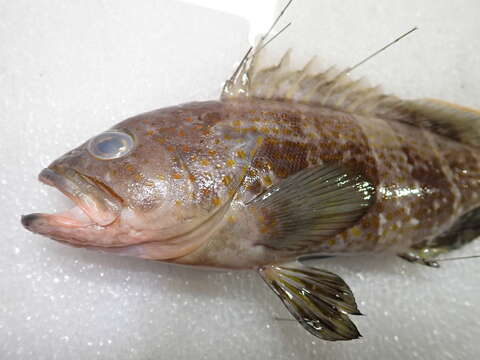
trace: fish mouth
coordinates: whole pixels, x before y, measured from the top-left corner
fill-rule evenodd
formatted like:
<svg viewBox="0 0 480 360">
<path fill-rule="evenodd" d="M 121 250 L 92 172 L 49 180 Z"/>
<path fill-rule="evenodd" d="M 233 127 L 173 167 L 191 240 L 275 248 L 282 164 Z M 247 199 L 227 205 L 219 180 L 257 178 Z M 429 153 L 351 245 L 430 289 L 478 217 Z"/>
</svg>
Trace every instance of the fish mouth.
<svg viewBox="0 0 480 360">
<path fill-rule="evenodd" d="M 72 169 L 50 167 L 40 172 L 39 181 L 56 188 L 72 200 L 76 204 L 72 209 L 55 214 L 37 213 L 22 216 L 21 221 L 23 226 L 31 232 L 45 236 L 67 245 L 121 255 L 137 257 L 146 259 L 165 260 L 181 257 L 195 250 L 209 238 L 209 234 L 214 232 L 221 222 L 229 206 L 231 199 L 209 216 L 180 229 L 176 227 L 160 228 L 151 226 L 148 219 L 137 213 L 130 213 L 131 209 L 127 208 L 123 199 L 105 184 L 98 180 Z"/>
<path fill-rule="evenodd" d="M 110 225 L 119 217 L 123 207 L 123 201 L 112 189 L 100 181 L 91 177 L 84 175 L 73 169 L 55 169 L 47 168 L 42 170 L 38 177 L 40 181 L 48 185 L 55 187 L 73 201 L 76 206 L 69 210 L 61 213 L 49 214 L 41 214 L 37 213 L 23 216 L 21 220 L 24 227 L 33 232 L 46 235 L 50 235 L 48 229 L 59 228 L 78 228 L 91 226 L 104 227 Z"/>
</svg>

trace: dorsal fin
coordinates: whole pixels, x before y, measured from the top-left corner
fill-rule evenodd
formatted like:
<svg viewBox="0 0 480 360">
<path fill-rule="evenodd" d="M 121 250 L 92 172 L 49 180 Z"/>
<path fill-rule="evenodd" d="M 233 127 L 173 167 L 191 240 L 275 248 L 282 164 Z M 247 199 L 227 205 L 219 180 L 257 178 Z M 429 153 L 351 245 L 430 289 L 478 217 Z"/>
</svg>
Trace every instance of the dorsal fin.
<svg viewBox="0 0 480 360">
<path fill-rule="evenodd" d="M 289 66 L 290 62 L 290 51 L 287 51 L 276 65 L 268 67 L 260 67 L 260 56 L 266 50 L 259 44 L 251 56 L 247 56 L 241 64 L 234 76 L 226 82 L 221 95 L 221 100 L 254 98 L 268 100 L 287 101 L 325 107 L 345 112 L 366 116 L 373 116 L 388 120 L 403 122 L 413 126 L 421 127 L 454 140 L 475 146 L 480 146 L 480 112 L 437 100 L 403 100 L 396 96 L 383 93 L 381 87 L 372 87 L 364 79 L 352 80 L 349 74 L 349 69 L 342 71 L 332 67 L 317 73 L 312 72 L 314 58 L 299 70 L 291 70 Z"/>
<path fill-rule="evenodd" d="M 420 100 L 404 101 L 401 107 L 411 114 L 411 118 L 415 125 L 430 129 L 435 132 L 452 139 L 458 141 L 478 147 L 480 144 L 480 111 L 449 103 L 441 100 L 433 99 L 418 99 Z"/>
</svg>

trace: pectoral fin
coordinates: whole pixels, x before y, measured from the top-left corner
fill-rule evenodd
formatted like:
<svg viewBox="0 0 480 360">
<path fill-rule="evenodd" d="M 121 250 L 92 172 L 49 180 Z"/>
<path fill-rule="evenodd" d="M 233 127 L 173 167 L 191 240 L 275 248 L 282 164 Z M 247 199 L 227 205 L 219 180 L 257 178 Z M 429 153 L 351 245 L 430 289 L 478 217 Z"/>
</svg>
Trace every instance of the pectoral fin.
<svg viewBox="0 0 480 360">
<path fill-rule="evenodd" d="M 361 337 L 359 331 L 347 315 L 361 315 L 358 309 L 352 292 L 347 284 L 338 276 L 330 272 L 312 267 L 308 267 L 298 263 L 281 265 L 272 265 L 259 269 L 259 273 L 264 280 L 278 296 L 297 321 L 308 331 L 313 335 L 324 340 L 334 341 L 355 339 Z"/>
<path fill-rule="evenodd" d="M 313 168 L 305 169 L 273 186 L 251 201 L 248 206 L 258 213 L 261 229 L 265 236 L 259 245 L 278 250 L 302 250 L 309 249 L 313 250 L 320 240 L 330 238 L 354 225 L 369 209 L 375 198 L 375 188 L 362 174 L 353 174 L 339 166 L 333 165 L 326 165 Z"/>
</svg>

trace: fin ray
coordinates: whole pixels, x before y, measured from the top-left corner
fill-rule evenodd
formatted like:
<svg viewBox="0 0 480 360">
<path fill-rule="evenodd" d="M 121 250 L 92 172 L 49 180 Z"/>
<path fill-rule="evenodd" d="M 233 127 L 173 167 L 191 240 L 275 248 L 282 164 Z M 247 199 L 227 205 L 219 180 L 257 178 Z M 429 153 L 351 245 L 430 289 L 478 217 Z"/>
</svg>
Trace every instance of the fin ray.
<svg viewBox="0 0 480 360">
<path fill-rule="evenodd" d="M 352 296 L 345 296 L 345 292 L 348 292 L 348 287 L 340 286 L 335 282 L 326 280 L 321 282 L 316 279 L 315 276 L 319 276 L 318 274 L 314 275 L 305 272 L 297 271 L 305 276 L 301 283 L 306 288 L 322 287 L 322 293 L 317 293 L 316 296 L 331 306 L 337 306 L 338 309 L 354 315 L 361 315 L 357 308 Z M 294 280 L 293 275 L 284 274 L 282 275 L 288 278 Z"/>
</svg>

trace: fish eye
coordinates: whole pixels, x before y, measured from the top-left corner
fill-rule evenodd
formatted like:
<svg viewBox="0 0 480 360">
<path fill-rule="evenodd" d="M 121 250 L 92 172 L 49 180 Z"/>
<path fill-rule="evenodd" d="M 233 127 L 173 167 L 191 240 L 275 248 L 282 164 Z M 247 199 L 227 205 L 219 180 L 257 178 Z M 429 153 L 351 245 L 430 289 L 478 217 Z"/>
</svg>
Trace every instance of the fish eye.
<svg viewBox="0 0 480 360">
<path fill-rule="evenodd" d="M 122 157 L 130 153 L 134 146 L 134 140 L 132 136 L 125 132 L 117 130 L 112 130 L 104 132 L 93 138 L 89 142 L 87 148 L 90 154 L 95 157 L 102 160 L 109 160 Z"/>
</svg>

